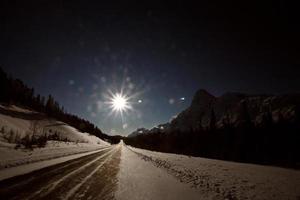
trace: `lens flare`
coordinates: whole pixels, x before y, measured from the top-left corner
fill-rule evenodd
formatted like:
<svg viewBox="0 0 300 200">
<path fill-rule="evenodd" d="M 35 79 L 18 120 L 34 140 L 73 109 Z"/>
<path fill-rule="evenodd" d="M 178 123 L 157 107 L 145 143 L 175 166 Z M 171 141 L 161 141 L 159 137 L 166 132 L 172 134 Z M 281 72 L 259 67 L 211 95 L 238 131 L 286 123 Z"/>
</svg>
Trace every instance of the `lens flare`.
<svg viewBox="0 0 300 200">
<path fill-rule="evenodd" d="M 111 103 L 113 110 L 118 111 L 125 111 L 128 107 L 128 99 L 124 96 L 123 96 L 120 94 L 115 94 L 111 100 Z"/>
<path fill-rule="evenodd" d="M 106 102 L 111 110 L 112 111 L 108 114 L 110 115 L 114 113 L 117 115 L 118 114 L 120 114 L 122 117 L 123 119 L 123 113 L 127 113 L 128 111 L 132 109 L 131 103 L 129 101 L 130 98 L 126 95 L 121 92 L 115 92 L 117 93 L 109 92 L 108 102 L 107 100 Z"/>
</svg>

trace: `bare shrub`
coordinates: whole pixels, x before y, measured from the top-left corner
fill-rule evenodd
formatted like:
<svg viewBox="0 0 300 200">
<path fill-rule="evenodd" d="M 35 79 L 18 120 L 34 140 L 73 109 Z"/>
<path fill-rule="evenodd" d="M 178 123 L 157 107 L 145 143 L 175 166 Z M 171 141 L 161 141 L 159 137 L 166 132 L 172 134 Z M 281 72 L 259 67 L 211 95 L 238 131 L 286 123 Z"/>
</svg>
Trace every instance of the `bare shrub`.
<svg viewBox="0 0 300 200">
<path fill-rule="evenodd" d="M 4 134 L 5 132 L 5 127 L 3 125 L 0 130 L 0 132 Z"/>
<path fill-rule="evenodd" d="M 14 143 L 15 141 L 15 136 L 16 136 L 14 131 L 13 130 L 12 128 L 9 133 L 8 140 L 9 143 Z"/>
</svg>

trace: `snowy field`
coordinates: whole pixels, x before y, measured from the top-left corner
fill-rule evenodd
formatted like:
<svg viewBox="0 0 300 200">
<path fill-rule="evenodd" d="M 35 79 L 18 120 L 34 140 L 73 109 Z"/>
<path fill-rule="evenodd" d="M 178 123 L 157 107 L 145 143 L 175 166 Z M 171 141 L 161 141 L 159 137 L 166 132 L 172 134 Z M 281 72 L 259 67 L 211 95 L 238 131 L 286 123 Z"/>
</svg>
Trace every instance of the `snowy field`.
<svg viewBox="0 0 300 200">
<path fill-rule="evenodd" d="M 233 200 L 240 199 L 263 200 L 277 199 L 282 200 L 289 199 L 300 200 L 300 171 L 276 167 L 247 164 L 180 155 L 156 152 L 126 146 L 123 142 L 115 146 L 110 146 L 107 142 L 86 133 L 82 133 L 64 123 L 47 118 L 41 114 L 14 106 L 8 108 L 0 105 L 0 180 L 23 174 L 29 173 L 42 168 L 82 157 L 78 162 L 95 162 L 93 161 L 85 161 L 87 155 L 96 156 L 110 148 L 117 148 L 121 153 L 121 158 L 115 157 L 115 162 L 107 168 L 95 165 L 91 170 L 100 174 L 104 173 L 103 177 L 109 177 L 103 185 L 104 189 L 108 185 L 111 192 L 116 199 L 125 200 L 165 200 L 194 199 Z M 16 149 L 16 138 L 22 138 L 32 133 L 33 122 L 39 126 L 38 134 L 55 134 L 69 142 L 48 140 L 45 147 L 29 149 L 22 147 Z M 116 187 L 109 185 L 110 175 L 106 174 L 107 170 L 112 168 L 116 169 L 117 182 Z M 82 178 L 86 170 L 83 170 Z M 90 158 L 98 160 L 99 158 Z"/>
<path fill-rule="evenodd" d="M 95 144 L 103 145 L 107 145 L 108 143 L 88 133 L 83 133 L 72 127 L 62 122 L 51 119 L 46 117 L 42 114 L 22 108 L 15 106 L 6 107 L 0 104 L 0 141 L 8 142 L 6 140 L 12 136 L 13 141 L 17 136 L 21 138 L 29 134 L 32 134 L 32 129 L 35 128 L 38 135 L 51 134 L 56 134 L 62 139 L 67 139 L 68 141 L 75 142 Z"/>
<path fill-rule="evenodd" d="M 94 151 L 109 145 L 110 144 L 94 136 L 87 133 L 83 133 L 68 125 L 62 122 L 47 118 L 43 114 L 15 106 L 6 107 L 0 104 L 0 169 L 8 168 L 20 165 L 62 157 L 70 155 Z M 47 141 L 46 146 L 41 148 L 35 147 L 32 149 L 23 148 L 22 145 L 20 148 L 16 148 L 17 144 L 16 145 L 17 138 L 20 139 L 32 134 L 33 127 L 36 129 L 36 136 L 55 134 L 63 140 L 68 142 L 60 141 Z"/>
<path fill-rule="evenodd" d="M 266 199 L 264 200 L 276 199 L 280 200 L 287 199 L 291 199 L 300 200 L 300 171 L 296 170 L 250 164 L 246 164 L 194 157 L 172 154 L 156 152 L 129 147 L 125 147 L 122 151 L 120 173 L 119 177 L 120 181 L 119 195 L 120 199 L 194 199 L 196 195 L 200 199 Z"/>
</svg>

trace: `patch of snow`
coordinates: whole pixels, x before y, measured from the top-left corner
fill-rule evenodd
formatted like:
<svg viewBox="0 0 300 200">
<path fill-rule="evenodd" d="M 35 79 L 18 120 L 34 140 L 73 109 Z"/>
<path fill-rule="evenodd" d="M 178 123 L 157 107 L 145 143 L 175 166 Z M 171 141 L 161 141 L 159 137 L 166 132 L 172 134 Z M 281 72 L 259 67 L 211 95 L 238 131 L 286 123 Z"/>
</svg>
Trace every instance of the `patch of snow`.
<svg viewBox="0 0 300 200">
<path fill-rule="evenodd" d="M 191 187 L 196 189 L 203 195 L 201 199 L 257 199 L 293 199 L 297 200 L 300 196 L 300 171 L 275 167 L 240 163 L 203 158 L 180 155 L 150 151 L 131 147 L 128 148 L 131 150 L 131 158 L 135 154 L 148 163 L 144 165 L 145 170 L 150 170 L 148 166 L 150 164 L 164 170 L 175 177 L 181 182 L 185 183 Z M 131 173 L 135 173 L 136 168 L 134 164 L 131 164 L 132 169 Z"/>
<path fill-rule="evenodd" d="M 0 104 L 0 108 L 7 110 L 20 112 L 25 113 L 30 113 L 28 114 L 35 113 L 39 113 L 35 111 L 34 111 L 24 108 L 19 107 L 14 105 L 9 106 L 5 106 Z"/>
</svg>

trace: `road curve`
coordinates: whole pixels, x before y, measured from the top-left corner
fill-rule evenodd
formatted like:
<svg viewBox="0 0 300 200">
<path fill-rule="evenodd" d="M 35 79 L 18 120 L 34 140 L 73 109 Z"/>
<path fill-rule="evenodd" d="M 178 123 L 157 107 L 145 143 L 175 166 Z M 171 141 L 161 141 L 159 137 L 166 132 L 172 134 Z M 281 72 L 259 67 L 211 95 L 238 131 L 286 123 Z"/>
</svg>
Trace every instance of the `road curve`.
<svg viewBox="0 0 300 200">
<path fill-rule="evenodd" d="M 22 199 L 26 200 L 43 199 L 113 199 L 117 184 L 117 175 L 119 170 L 119 166 L 121 151 L 121 144 L 118 144 L 102 150 L 102 151 L 79 158 L 45 168 L 23 175 L 4 180 L 0 182 L 0 199 Z"/>
</svg>

